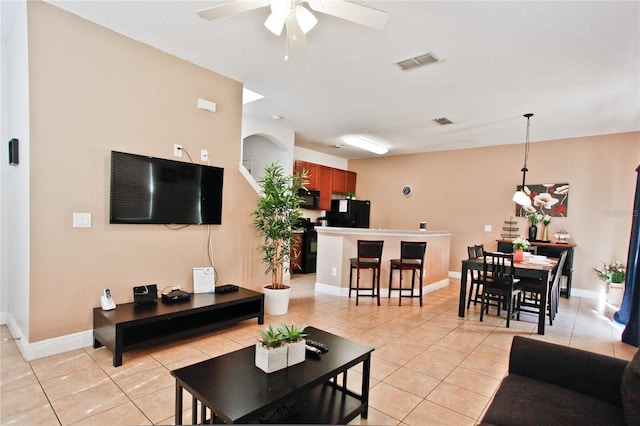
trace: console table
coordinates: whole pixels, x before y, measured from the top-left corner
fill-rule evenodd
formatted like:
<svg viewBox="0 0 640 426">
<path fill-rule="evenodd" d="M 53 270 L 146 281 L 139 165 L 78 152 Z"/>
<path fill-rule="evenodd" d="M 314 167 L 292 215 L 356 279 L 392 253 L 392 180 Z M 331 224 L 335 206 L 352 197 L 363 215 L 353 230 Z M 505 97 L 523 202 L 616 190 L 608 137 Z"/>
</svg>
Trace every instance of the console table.
<svg viewBox="0 0 640 426">
<path fill-rule="evenodd" d="M 539 241 L 530 241 L 531 246 L 537 247 L 537 254 L 555 258 L 559 258 L 562 251 L 568 251 L 563 270 L 562 275 L 567 277 L 567 288 L 561 288 L 561 292 L 566 298 L 570 298 L 572 280 L 573 264 L 573 253 L 576 246 L 575 244 L 545 242 Z M 513 245 L 511 240 L 497 240 L 497 250 L 501 252 L 509 253 L 513 252 Z"/>
<path fill-rule="evenodd" d="M 311 339 L 327 344 L 330 350 L 319 356 L 307 354 L 305 362 L 268 374 L 255 366 L 255 346 L 251 346 L 208 360 L 172 371 L 172 375 L 176 378 L 175 424 L 183 424 L 183 389 L 192 395 L 192 423 L 241 423 L 346 424 L 359 415 L 367 419 L 371 354 L 374 348 L 309 326 L 305 331 Z M 362 387 L 360 395 L 347 389 L 347 370 L 362 362 Z M 336 378 L 341 373 L 341 384 Z"/>
<path fill-rule="evenodd" d="M 219 294 L 209 293 L 192 294 L 189 301 L 166 303 L 158 299 L 154 302 L 143 304 L 130 303 L 118 304 L 115 310 L 105 311 L 98 307 L 93 309 L 93 326 L 94 348 L 105 346 L 113 352 L 113 367 L 122 366 L 122 353 L 131 350 L 186 337 L 256 317 L 259 325 L 264 323 L 264 294 L 239 287 L 237 292 Z"/>
</svg>

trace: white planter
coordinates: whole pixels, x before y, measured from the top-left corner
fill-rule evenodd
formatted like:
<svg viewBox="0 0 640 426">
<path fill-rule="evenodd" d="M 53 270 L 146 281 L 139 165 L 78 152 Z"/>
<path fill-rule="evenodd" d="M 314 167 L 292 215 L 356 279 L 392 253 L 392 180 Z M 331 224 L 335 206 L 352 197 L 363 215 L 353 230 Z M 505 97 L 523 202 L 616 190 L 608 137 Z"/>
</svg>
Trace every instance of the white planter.
<svg viewBox="0 0 640 426">
<path fill-rule="evenodd" d="M 263 290 L 265 297 L 264 305 L 265 313 L 272 316 L 283 315 L 287 313 L 291 290 L 289 286 L 285 289 L 271 289 L 264 286 Z"/>
<path fill-rule="evenodd" d="M 288 356 L 287 365 L 291 366 L 305 361 L 306 355 L 306 339 L 301 339 L 293 343 L 289 343 L 285 346 L 288 348 Z"/>
<path fill-rule="evenodd" d="M 287 344 L 276 348 L 267 348 L 258 342 L 256 345 L 255 358 L 255 365 L 266 373 L 270 373 L 287 367 L 288 351 Z"/>
<path fill-rule="evenodd" d="M 607 302 L 611 304 L 616 306 L 620 306 L 622 301 L 624 290 L 624 283 L 610 283 L 608 286 L 607 298 Z"/>
</svg>

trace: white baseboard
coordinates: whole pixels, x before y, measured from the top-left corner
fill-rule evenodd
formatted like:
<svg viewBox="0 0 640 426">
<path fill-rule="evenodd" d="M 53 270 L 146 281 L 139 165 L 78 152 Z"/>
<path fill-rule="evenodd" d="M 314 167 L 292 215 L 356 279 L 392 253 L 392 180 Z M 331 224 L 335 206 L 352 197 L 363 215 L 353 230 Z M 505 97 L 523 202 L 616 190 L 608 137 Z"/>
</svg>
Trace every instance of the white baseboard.
<svg viewBox="0 0 640 426">
<path fill-rule="evenodd" d="M 93 345 L 93 330 L 88 330 L 31 343 L 29 341 L 10 314 L 5 314 L 5 322 L 10 332 L 15 340 L 17 346 L 25 360 L 29 361 L 65 352 L 82 348 Z"/>
<path fill-rule="evenodd" d="M 339 287 L 318 282 L 315 282 L 315 292 L 318 293 L 328 294 L 343 297 L 348 297 L 349 288 Z M 432 292 L 445 287 L 449 285 L 449 279 L 447 278 L 423 287 L 423 292 L 424 294 Z M 380 297 L 388 297 L 388 289 L 382 287 Z M 371 295 L 372 290 L 359 290 L 362 292 L 359 294 L 364 296 Z M 414 291 L 414 295 L 419 295 L 419 290 L 415 289 Z"/>
</svg>

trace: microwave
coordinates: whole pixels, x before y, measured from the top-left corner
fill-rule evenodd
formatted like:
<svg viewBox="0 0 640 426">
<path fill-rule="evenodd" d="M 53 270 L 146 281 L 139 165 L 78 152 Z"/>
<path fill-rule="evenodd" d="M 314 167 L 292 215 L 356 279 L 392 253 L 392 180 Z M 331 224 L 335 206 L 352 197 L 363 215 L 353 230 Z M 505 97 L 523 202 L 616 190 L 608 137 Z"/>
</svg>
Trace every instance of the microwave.
<svg viewBox="0 0 640 426">
<path fill-rule="evenodd" d="M 300 189 L 298 195 L 302 201 L 300 205 L 301 208 L 306 209 L 315 210 L 319 209 L 320 192 L 316 190 L 312 190 Z"/>
</svg>

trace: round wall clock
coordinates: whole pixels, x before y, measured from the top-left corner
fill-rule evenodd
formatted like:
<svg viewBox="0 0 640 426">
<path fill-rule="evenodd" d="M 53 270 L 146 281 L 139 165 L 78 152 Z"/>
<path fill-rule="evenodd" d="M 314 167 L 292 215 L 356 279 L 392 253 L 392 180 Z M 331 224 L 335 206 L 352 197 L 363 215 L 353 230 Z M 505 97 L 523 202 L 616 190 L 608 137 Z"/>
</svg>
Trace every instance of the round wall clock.
<svg viewBox="0 0 640 426">
<path fill-rule="evenodd" d="M 402 187 L 402 195 L 405 197 L 409 197 L 411 196 L 413 191 L 411 186 L 407 185 L 406 185 Z"/>
</svg>

